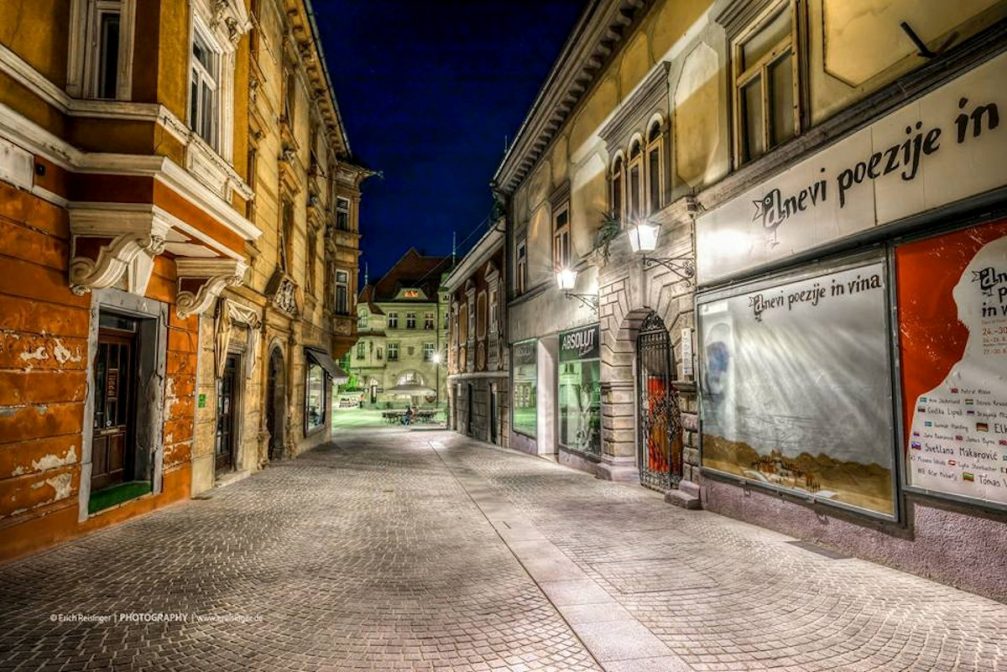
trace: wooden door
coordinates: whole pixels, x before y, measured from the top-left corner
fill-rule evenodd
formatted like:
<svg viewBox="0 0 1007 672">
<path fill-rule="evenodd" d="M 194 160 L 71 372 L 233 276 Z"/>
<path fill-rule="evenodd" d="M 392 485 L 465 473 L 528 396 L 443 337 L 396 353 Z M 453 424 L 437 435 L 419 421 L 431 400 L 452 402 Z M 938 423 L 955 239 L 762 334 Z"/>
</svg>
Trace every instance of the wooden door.
<svg viewBox="0 0 1007 672">
<path fill-rule="evenodd" d="M 136 371 L 136 342 L 135 321 L 122 320 L 124 326 L 132 325 L 134 331 L 99 328 L 98 346 L 94 364 L 95 402 L 93 421 L 91 492 L 132 479 L 133 466 L 130 448 L 134 435 Z"/>
<path fill-rule="evenodd" d="M 215 440 L 215 467 L 217 473 L 224 473 L 233 470 L 235 466 L 236 440 L 236 416 L 235 405 L 237 401 L 237 387 L 238 355 L 227 355 L 223 376 L 218 382 L 216 439 Z"/>
</svg>

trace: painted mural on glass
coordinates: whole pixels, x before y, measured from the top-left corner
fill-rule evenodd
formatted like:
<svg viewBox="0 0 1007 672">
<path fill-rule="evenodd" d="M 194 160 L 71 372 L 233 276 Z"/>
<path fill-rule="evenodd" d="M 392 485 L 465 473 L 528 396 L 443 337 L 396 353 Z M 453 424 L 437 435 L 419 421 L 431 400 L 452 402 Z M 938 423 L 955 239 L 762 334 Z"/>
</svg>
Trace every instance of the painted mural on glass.
<svg viewBox="0 0 1007 672">
<path fill-rule="evenodd" d="M 600 386 L 599 331 L 598 324 L 560 334 L 560 357 L 558 387 L 558 401 L 560 418 L 560 443 L 566 448 L 589 454 L 600 455 Z"/>
<path fill-rule="evenodd" d="M 875 261 L 832 272 L 805 272 L 803 276 L 733 289 L 704 297 L 699 308 L 701 362 L 702 466 L 829 503 L 895 516 L 893 489 L 893 428 L 885 264 Z"/>
</svg>

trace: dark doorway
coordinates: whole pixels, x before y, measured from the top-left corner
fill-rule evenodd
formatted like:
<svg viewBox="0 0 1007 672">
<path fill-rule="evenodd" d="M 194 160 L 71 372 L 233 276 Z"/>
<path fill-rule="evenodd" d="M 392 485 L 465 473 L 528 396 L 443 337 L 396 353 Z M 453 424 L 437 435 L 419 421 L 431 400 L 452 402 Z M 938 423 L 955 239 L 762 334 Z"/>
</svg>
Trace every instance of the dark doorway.
<svg viewBox="0 0 1007 672">
<path fill-rule="evenodd" d="M 273 460 L 283 458 L 284 433 L 286 409 L 285 400 L 285 374 L 283 358 L 279 348 L 274 348 L 270 354 L 267 385 L 267 402 L 266 406 L 267 418 L 267 430 L 270 436 L 269 443 L 269 459 Z"/>
<path fill-rule="evenodd" d="M 97 351 L 94 363 L 95 401 L 93 420 L 91 492 L 132 480 L 135 460 L 129 447 L 135 441 L 135 407 L 137 320 L 116 316 L 103 316 L 99 326 Z"/>
<path fill-rule="evenodd" d="M 678 393 L 673 384 L 674 371 L 670 335 L 663 322 L 656 314 L 652 313 L 645 319 L 637 339 L 638 371 L 639 419 L 638 463 L 641 482 L 644 486 L 663 491 L 676 486 L 682 476 L 682 429 Z"/>
<path fill-rule="evenodd" d="M 217 406 L 217 419 L 215 445 L 215 468 L 217 474 L 233 471 L 236 464 L 236 406 L 238 399 L 237 391 L 238 377 L 238 355 L 231 354 L 226 357 L 224 372 L 218 383 Z"/>
<path fill-rule="evenodd" d="M 376 404 L 377 398 L 377 385 L 373 383 L 370 386 L 370 401 L 371 405 Z"/>
<path fill-rule="evenodd" d="M 498 431 L 497 427 L 498 419 L 498 393 L 496 384 L 490 384 L 489 430 L 489 439 L 490 443 L 497 444 L 498 440 Z"/>
</svg>

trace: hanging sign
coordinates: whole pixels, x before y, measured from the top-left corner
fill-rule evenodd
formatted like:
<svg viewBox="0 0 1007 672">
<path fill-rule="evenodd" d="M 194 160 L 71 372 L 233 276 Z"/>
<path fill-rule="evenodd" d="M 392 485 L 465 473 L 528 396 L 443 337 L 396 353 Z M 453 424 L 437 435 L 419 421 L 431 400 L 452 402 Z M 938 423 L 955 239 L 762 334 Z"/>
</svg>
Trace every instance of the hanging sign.
<svg viewBox="0 0 1007 672">
<path fill-rule="evenodd" d="M 1007 54 L 1002 54 L 788 169 L 780 175 L 697 218 L 697 278 L 704 285 L 808 251 L 864 231 L 1007 185 L 1007 171 L 1003 171 L 1003 157 L 1007 155 L 1007 68 Z"/>
<path fill-rule="evenodd" d="M 598 359 L 600 351 L 599 346 L 600 334 L 599 325 L 595 324 L 590 326 L 561 333 L 559 337 L 560 345 L 560 362 L 593 359 Z"/>
<path fill-rule="evenodd" d="M 903 245 L 896 250 L 905 433 L 906 485 L 925 491 L 1007 506 L 1007 220 Z"/>
</svg>

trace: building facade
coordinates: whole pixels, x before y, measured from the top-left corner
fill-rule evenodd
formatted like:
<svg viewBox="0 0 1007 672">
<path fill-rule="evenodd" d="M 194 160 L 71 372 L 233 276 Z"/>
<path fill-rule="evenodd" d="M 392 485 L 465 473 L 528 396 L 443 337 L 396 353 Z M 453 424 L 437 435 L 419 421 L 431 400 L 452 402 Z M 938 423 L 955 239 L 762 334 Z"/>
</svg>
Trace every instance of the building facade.
<svg viewBox="0 0 1007 672">
<path fill-rule="evenodd" d="M 5 3 L 0 15 L 0 177 L 1 275 L 0 348 L 0 558 L 14 557 L 131 517 L 205 490 L 227 472 L 259 469 L 272 436 L 283 436 L 285 457 L 321 440 L 328 428 L 324 409 L 330 360 L 355 339 L 350 298 L 340 307 L 332 269 L 347 269 L 346 297 L 352 297 L 356 262 L 358 185 L 367 172 L 352 163 L 306 2 L 83 0 Z M 284 361 L 280 395 L 267 363 L 279 349 Z M 286 429 L 275 432 L 265 419 L 272 399 Z M 288 91 L 296 110 L 286 123 L 275 123 Z M 274 91 L 282 71 L 297 84 L 280 96 Z M 341 197 L 348 213 L 344 231 L 338 232 Z M 292 207 L 287 220 L 279 204 L 285 192 Z"/>
<path fill-rule="evenodd" d="M 351 352 L 351 368 L 363 390 L 363 405 L 373 407 L 401 407 L 413 403 L 436 405 L 446 402 L 447 371 L 443 353 L 446 345 L 448 301 L 446 292 L 441 285 L 444 274 L 450 269 L 451 257 L 426 257 L 411 247 L 380 280 L 373 284 L 366 283 L 359 295 L 356 308 L 358 339 Z M 392 388 L 409 384 L 429 387 L 430 393 L 410 395 L 399 394 Z"/>
<path fill-rule="evenodd" d="M 1002 598 L 1007 594 L 1005 559 L 993 549 L 1007 542 L 1007 434 L 999 285 L 1007 171 L 997 157 L 1007 139 L 1002 123 L 1006 3 L 994 1 L 934 6 L 895 0 L 877 0 L 869 10 L 830 0 L 643 2 L 592 2 L 573 32 L 493 181 L 507 207 L 508 317 L 512 379 L 512 446 L 540 453 L 558 452 L 560 461 L 612 479 L 636 481 L 664 492 L 671 503 L 704 507 Z M 600 442 L 571 442 L 572 395 L 564 395 L 565 361 L 578 361 L 582 384 L 593 356 L 592 332 L 597 339 Z M 964 532 L 976 543 L 956 543 Z"/>
<path fill-rule="evenodd" d="M 503 296 L 505 292 L 504 233 L 502 226 L 494 225 L 476 244 L 444 281 L 444 287 L 449 294 L 450 308 L 447 344 L 448 392 L 448 426 L 465 435 L 498 445 L 508 445 L 510 421 L 509 361 Z"/>
</svg>

